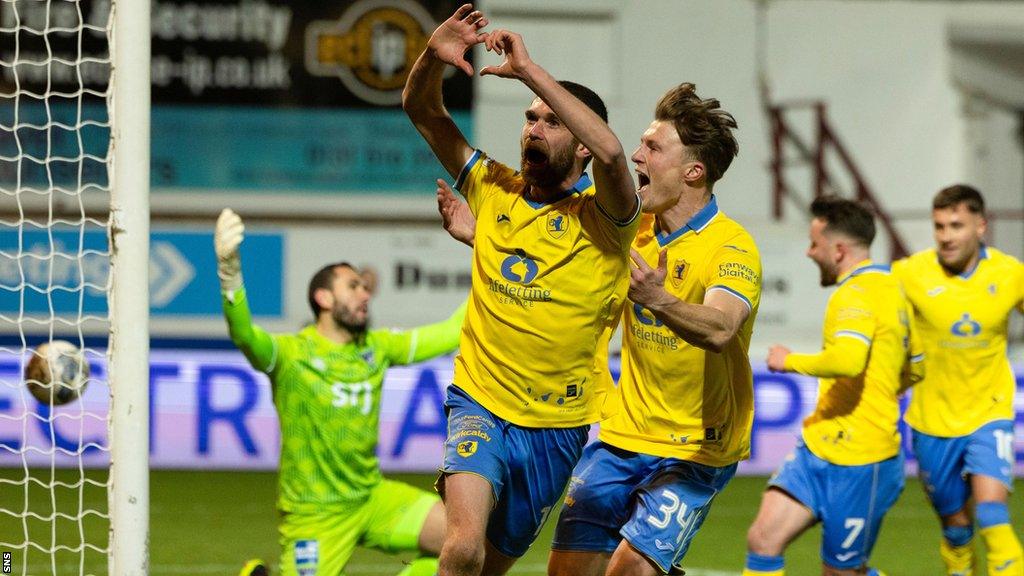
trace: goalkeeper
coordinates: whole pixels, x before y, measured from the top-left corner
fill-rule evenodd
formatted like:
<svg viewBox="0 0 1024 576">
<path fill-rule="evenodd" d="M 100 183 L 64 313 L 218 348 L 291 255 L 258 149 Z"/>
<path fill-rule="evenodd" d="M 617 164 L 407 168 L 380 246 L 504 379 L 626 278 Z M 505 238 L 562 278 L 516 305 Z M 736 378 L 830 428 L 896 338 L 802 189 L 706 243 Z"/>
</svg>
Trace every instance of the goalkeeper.
<svg viewBox="0 0 1024 576">
<path fill-rule="evenodd" d="M 402 332 L 368 329 L 369 294 L 358 271 L 346 263 L 329 264 L 318 271 L 309 283 L 308 298 L 316 322 L 295 334 L 272 335 L 253 324 L 243 284 L 238 249 L 244 237 L 242 218 L 227 208 L 219 216 L 214 237 L 224 310 L 232 340 L 253 366 L 269 376 L 281 428 L 281 448 L 277 506 L 280 514 L 281 572 L 286 576 L 340 575 L 357 545 L 389 552 L 418 551 L 423 555 L 400 572 L 404 576 L 435 575 L 445 527 L 444 508 L 435 494 L 382 478 L 376 453 L 382 384 L 387 367 L 419 362 L 453 352 L 457 348 L 466 304 L 445 321 Z M 266 574 L 266 568 L 257 561 L 248 563 L 242 574 Z"/>
</svg>

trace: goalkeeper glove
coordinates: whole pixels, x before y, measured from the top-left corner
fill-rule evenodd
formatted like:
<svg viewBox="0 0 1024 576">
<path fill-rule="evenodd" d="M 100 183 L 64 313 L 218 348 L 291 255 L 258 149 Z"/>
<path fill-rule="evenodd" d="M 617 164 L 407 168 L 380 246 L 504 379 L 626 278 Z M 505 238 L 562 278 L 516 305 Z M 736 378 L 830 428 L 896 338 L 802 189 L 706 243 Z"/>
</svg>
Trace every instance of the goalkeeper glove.
<svg viewBox="0 0 1024 576">
<path fill-rule="evenodd" d="M 238 249 L 244 238 L 244 225 L 240 217 L 229 208 L 225 208 L 217 219 L 214 238 L 214 245 L 217 258 L 217 271 L 223 293 L 231 299 L 236 291 L 242 287 L 242 278 L 240 258 Z"/>
</svg>

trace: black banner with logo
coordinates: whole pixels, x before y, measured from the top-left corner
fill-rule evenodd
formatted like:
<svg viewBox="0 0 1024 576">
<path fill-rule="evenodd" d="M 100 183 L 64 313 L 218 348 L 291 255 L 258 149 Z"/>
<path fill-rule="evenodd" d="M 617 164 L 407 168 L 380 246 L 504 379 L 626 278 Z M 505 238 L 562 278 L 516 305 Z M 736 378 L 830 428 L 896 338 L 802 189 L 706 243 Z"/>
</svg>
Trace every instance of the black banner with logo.
<svg viewBox="0 0 1024 576">
<path fill-rule="evenodd" d="M 154 0 L 151 18 L 153 44 L 152 79 L 154 102 L 303 107 L 356 107 L 398 105 L 407 74 L 437 25 L 452 14 L 461 3 L 451 0 L 373 0 L 339 1 L 241 0 L 213 2 Z M 450 75 L 445 85 L 447 106 L 458 109 L 470 108 L 473 82 L 462 72 Z"/>
</svg>

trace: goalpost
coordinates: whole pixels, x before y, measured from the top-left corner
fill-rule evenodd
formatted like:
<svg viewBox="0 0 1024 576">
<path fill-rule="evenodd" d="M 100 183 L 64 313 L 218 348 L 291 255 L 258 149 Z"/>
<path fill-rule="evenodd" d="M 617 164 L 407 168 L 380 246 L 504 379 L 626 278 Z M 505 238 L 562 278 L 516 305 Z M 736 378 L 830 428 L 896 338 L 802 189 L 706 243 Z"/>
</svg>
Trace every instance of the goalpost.
<svg viewBox="0 0 1024 576">
<path fill-rule="evenodd" d="M 111 86 L 111 146 L 113 167 L 111 180 L 110 225 L 111 270 L 112 282 L 110 302 L 111 320 L 109 356 L 111 396 L 110 419 L 111 463 L 109 498 L 111 520 L 109 574 L 131 576 L 148 574 L 149 514 L 148 455 L 149 449 L 149 334 L 148 330 L 149 202 L 150 68 L 150 2 L 137 0 L 115 0 L 112 4 L 113 17 L 110 41 L 112 61 Z"/>
<path fill-rule="evenodd" d="M 148 346 L 150 33 L 149 0 L 0 0 L 0 574 L 103 574 L 132 576 L 148 574 L 149 518 L 148 454 L 149 450 L 149 383 Z M 64 339 L 81 348 L 93 370 L 83 397 L 61 407 L 38 403 L 27 390 L 21 374 L 38 343 Z"/>
</svg>

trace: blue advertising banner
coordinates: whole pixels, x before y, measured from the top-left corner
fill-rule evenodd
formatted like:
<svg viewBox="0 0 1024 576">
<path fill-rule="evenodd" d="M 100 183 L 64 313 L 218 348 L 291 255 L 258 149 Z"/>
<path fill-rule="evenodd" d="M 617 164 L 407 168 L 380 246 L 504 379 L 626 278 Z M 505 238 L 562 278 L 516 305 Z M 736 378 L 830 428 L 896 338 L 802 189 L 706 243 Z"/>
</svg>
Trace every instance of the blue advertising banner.
<svg viewBox="0 0 1024 576">
<path fill-rule="evenodd" d="M 105 314 L 107 310 L 106 288 L 109 276 L 108 240 L 105 232 L 100 230 L 73 230 L 63 227 L 56 230 L 0 230 L 0 313 L 55 314 Z M 152 316 L 222 315 L 212 234 L 205 232 L 155 232 L 150 237 L 150 307 Z M 244 275 L 260 279 L 261 288 L 249 301 L 255 315 L 271 317 L 282 316 L 284 240 L 281 234 L 248 234 L 241 249 Z"/>
<path fill-rule="evenodd" d="M 271 391 L 266 376 L 251 369 L 240 353 L 234 350 L 207 350 L 153 349 L 150 363 L 151 459 L 152 467 L 212 469 L 276 469 L 280 440 Z M 106 466 L 108 439 L 105 419 L 109 397 L 105 375 L 106 358 L 101 349 L 87 352 L 93 375 L 82 399 L 58 408 L 51 426 L 49 408 L 34 401 L 21 381 L 22 358 L 9 352 L 0 354 L 0 466 L 21 465 L 23 455 L 30 465 L 49 465 L 54 448 L 62 449 L 52 456 L 57 466 L 77 466 L 79 453 L 85 466 Z M 385 380 L 381 406 L 378 456 L 385 471 L 435 471 L 441 460 L 446 424 L 443 406 L 445 388 L 452 378 L 452 358 L 443 358 L 416 365 L 389 369 Z M 815 379 L 791 374 L 772 374 L 762 365 L 754 365 L 755 412 L 751 458 L 740 465 L 740 474 L 769 474 L 776 469 L 795 445 L 805 416 L 812 411 L 817 398 Z M 1015 456 L 1018 474 L 1024 473 L 1024 365 L 1018 365 Z M 908 474 L 916 469 L 906 432 Z M 618 361 L 613 358 L 612 367 L 617 373 Z"/>
</svg>

